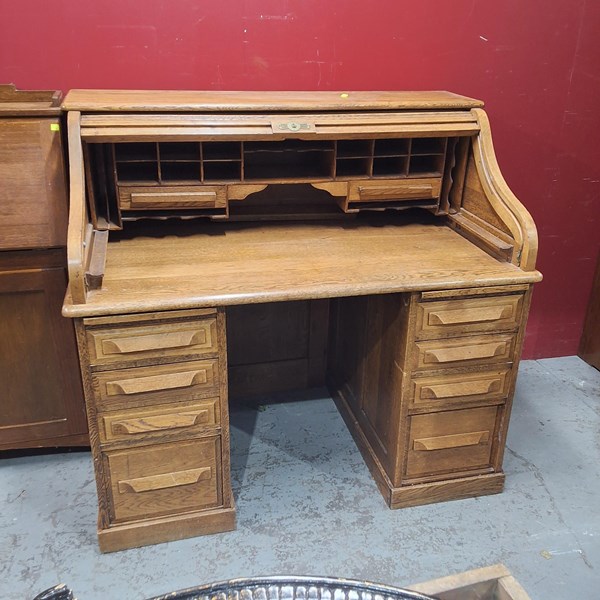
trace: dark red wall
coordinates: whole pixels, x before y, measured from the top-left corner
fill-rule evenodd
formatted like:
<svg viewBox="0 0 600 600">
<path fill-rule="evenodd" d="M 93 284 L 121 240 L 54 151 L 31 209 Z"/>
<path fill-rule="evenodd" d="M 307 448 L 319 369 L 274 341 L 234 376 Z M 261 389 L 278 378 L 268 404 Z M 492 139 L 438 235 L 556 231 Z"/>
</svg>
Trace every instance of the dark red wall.
<svg viewBox="0 0 600 600">
<path fill-rule="evenodd" d="M 600 3 L 583 0 L 456 0 L 384 1 L 332 0 L 246 0 L 242 2 L 187 0 L 64 0 L 57 2 L 0 0 L 0 82 L 13 82 L 22 88 L 94 88 L 375 90 L 445 89 L 484 99 L 490 115 L 499 162 L 512 189 L 533 214 L 540 232 L 539 267 L 546 279 L 537 287 L 528 329 L 526 357 L 538 357 L 573 354 L 577 348 L 600 240 L 600 128 Z"/>
</svg>

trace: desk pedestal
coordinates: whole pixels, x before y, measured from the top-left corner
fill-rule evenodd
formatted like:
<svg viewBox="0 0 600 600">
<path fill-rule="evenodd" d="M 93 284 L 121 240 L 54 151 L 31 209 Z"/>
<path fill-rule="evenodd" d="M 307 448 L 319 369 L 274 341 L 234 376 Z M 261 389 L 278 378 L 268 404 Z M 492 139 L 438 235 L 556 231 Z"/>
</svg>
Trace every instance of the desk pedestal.
<svg viewBox="0 0 600 600">
<path fill-rule="evenodd" d="M 332 326 L 329 350 L 329 385 L 337 404 L 390 509 L 501 492 L 503 485 L 502 461 L 531 290 L 526 286 L 513 285 L 448 291 L 399 294 L 337 299 L 332 306 Z"/>
<path fill-rule="evenodd" d="M 510 285 L 449 291 L 434 291 L 340 298 L 332 300 L 328 369 L 330 389 L 389 507 L 396 508 L 500 492 L 504 481 L 501 465 L 530 294 L 530 285 Z M 170 311 L 76 319 L 91 441 L 99 498 L 99 539 L 103 552 L 234 529 L 235 515 L 230 482 L 230 465 L 225 308 Z"/>
<path fill-rule="evenodd" d="M 101 551 L 106 552 L 235 529 L 235 514 L 230 479 L 229 425 L 227 393 L 227 364 L 224 310 L 200 309 L 80 319 L 76 321 L 99 503 L 98 531 Z"/>
</svg>

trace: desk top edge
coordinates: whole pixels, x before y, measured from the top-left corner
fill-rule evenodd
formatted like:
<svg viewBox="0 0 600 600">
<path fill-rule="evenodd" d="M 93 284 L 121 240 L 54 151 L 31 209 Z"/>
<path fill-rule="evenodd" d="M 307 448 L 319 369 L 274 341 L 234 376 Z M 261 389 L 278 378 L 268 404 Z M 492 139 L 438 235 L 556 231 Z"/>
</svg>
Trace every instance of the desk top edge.
<svg viewBox="0 0 600 600">
<path fill-rule="evenodd" d="M 484 106 L 483 101 L 445 91 L 357 91 L 339 92 L 307 91 L 248 91 L 124 90 L 93 90 L 75 89 L 68 92 L 62 105 L 63 111 L 102 112 L 125 111 L 154 112 L 166 111 L 187 112 L 197 111 L 284 112 L 305 110 L 316 111 L 397 110 L 471 109 Z"/>
</svg>

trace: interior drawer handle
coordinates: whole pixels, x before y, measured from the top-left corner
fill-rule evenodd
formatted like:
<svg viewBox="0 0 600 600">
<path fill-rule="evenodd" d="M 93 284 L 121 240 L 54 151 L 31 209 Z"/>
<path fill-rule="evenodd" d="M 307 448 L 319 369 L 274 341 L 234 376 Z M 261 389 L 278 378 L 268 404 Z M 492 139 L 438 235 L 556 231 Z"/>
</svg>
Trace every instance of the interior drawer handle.
<svg viewBox="0 0 600 600">
<path fill-rule="evenodd" d="M 500 379 L 490 379 L 492 380 L 469 381 L 453 383 L 424 386 L 421 389 L 421 399 L 435 399 L 452 398 L 464 396 L 478 395 L 490 393 L 494 391 L 498 391 L 500 387 Z"/>
<path fill-rule="evenodd" d="M 180 413 L 142 417 L 113 422 L 111 425 L 111 430 L 113 434 L 119 434 L 134 435 L 149 432 L 182 428 L 194 426 L 208 421 L 209 414 L 207 409 L 190 412 Z"/>
<path fill-rule="evenodd" d="M 139 493 L 148 491 L 152 491 L 194 484 L 202 480 L 207 480 L 211 479 L 212 473 L 211 467 L 205 467 L 169 473 L 119 481 L 118 486 L 119 493 L 126 493 L 130 492 Z"/>
<path fill-rule="evenodd" d="M 202 330 L 183 331 L 169 332 L 138 336 L 126 337 L 119 339 L 110 339 L 102 341 L 102 347 L 104 354 L 125 354 L 153 350 L 167 349 L 192 346 L 198 344 L 205 343 L 206 339 L 206 333 Z"/>
<path fill-rule="evenodd" d="M 189 387 L 199 384 L 207 383 L 207 369 L 189 370 L 188 371 L 120 380 L 107 382 L 106 387 L 107 391 L 107 395 L 111 396 L 123 394 L 128 395 L 140 393 L 173 389 Z"/>
<path fill-rule="evenodd" d="M 415 439 L 413 445 L 414 451 L 430 451 L 472 446 L 488 442 L 489 438 L 489 431 L 477 431 L 479 432 L 464 433 L 426 438 Z"/>
<path fill-rule="evenodd" d="M 365 201 L 387 199 L 391 200 L 433 198 L 433 186 L 430 184 L 413 184 L 415 185 L 392 186 L 388 185 L 384 186 L 358 186 L 358 192 L 360 199 Z"/>
<path fill-rule="evenodd" d="M 437 311 L 429 313 L 428 325 L 454 325 L 467 323 L 486 322 L 491 322 L 511 317 L 512 315 L 512 306 L 494 306 L 490 307 L 473 308 Z"/>
<path fill-rule="evenodd" d="M 425 362 L 445 363 L 463 360 L 470 360 L 492 358 L 499 355 L 503 355 L 506 351 L 506 342 L 496 342 L 477 345 L 469 345 L 450 348 L 443 348 L 428 350 L 425 353 Z"/>
</svg>

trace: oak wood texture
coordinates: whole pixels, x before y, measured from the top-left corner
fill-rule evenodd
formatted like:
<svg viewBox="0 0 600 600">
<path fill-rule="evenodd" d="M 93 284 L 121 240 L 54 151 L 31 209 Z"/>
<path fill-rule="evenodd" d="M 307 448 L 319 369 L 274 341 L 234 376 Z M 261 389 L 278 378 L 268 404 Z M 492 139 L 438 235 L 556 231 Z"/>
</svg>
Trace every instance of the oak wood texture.
<svg viewBox="0 0 600 600">
<path fill-rule="evenodd" d="M 181 433 L 183 429 L 188 434 L 196 434 L 210 428 L 216 427 L 220 422 L 219 398 L 211 398 L 200 400 L 188 400 L 186 395 L 186 399 L 159 405 L 154 407 L 143 407 L 106 412 L 99 416 L 100 422 L 99 431 L 101 442 L 110 442 L 124 440 L 134 440 L 142 437 L 146 440 L 163 438 L 165 433 Z"/>
<path fill-rule="evenodd" d="M 515 380 L 531 293 L 520 288 L 491 286 L 483 296 L 477 288 L 459 290 L 454 298 L 444 291 L 338 299 L 334 303 L 330 348 L 329 383 L 339 408 L 361 450 L 382 493 L 390 506 L 395 508 L 501 491 L 504 479 L 501 467 Z M 446 312 L 457 311 L 461 325 L 450 318 L 452 331 L 435 333 L 439 339 L 418 340 L 423 333 L 423 306 Z M 510 307 L 517 322 L 509 318 L 493 319 L 491 329 L 482 333 L 469 330 L 473 323 L 482 325 L 480 308 Z M 477 311 L 464 320 L 466 308 Z"/>
<path fill-rule="evenodd" d="M 63 109 L 90 112 L 145 112 L 176 111 L 180 112 L 215 111 L 279 111 L 309 110 L 336 111 L 354 110 L 459 109 L 463 109 L 484 106 L 481 101 L 444 91 L 391 92 L 387 91 L 375 92 L 344 91 L 338 92 L 309 92 L 301 91 L 279 92 L 181 91 L 113 90 L 71 90 L 66 96 L 63 103 Z"/>
<path fill-rule="evenodd" d="M 4 117 L 0 102 L 0 195 L 0 250 L 58 247 L 66 245 L 67 205 L 66 186 L 59 118 L 55 116 L 25 117 Z"/>
<path fill-rule="evenodd" d="M 0 252 L 0 379 L 3 383 L 0 398 L 0 449 L 70 445 L 86 445 L 86 423 L 72 322 L 61 317 L 60 311 L 67 282 L 64 267 L 64 251 L 58 250 L 24 252 Z"/>
<path fill-rule="evenodd" d="M 98 527 L 98 539 L 100 551 L 104 553 L 119 551 L 132 548 L 204 535 L 230 531 L 235 529 L 235 508 L 219 508 L 215 509 L 207 509 L 151 519 L 144 519 L 143 524 L 137 521 L 117 524 L 106 527 Z"/>
<path fill-rule="evenodd" d="M 99 317 L 76 321 L 99 503 L 98 533 L 101 551 L 111 551 L 206 533 L 232 529 L 235 522 L 230 480 L 229 430 L 227 378 L 219 375 L 220 368 L 227 370 L 224 312 L 213 309 L 125 315 L 113 318 Z"/>
<path fill-rule="evenodd" d="M 469 402 L 481 403 L 481 401 L 490 402 L 501 402 L 508 394 L 510 384 L 512 380 L 512 374 L 509 367 L 501 366 L 496 369 L 487 368 L 481 371 L 476 371 L 453 373 L 447 373 L 432 376 L 428 375 L 413 377 L 413 390 L 411 412 L 430 412 L 437 410 L 450 409 L 465 405 Z"/>
<path fill-rule="evenodd" d="M 66 178 L 61 135 L 60 105 L 61 93 L 53 91 L 21 91 L 10 84 L 0 86 L 0 314 L 0 377 L 3 387 L 0 403 L 0 449 L 82 445 L 88 444 L 82 390 L 77 368 L 77 355 L 72 324 L 66 323 L 60 317 L 61 298 L 67 283 L 64 270 L 67 216 Z"/>
<path fill-rule="evenodd" d="M 471 599 L 486 600 L 531 600 L 531 598 L 503 564 L 497 564 L 490 566 L 476 569 L 416 584 L 408 585 L 407 589 L 433 596 L 442 600 L 467 600 Z"/>
<path fill-rule="evenodd" d="M 126 364 L 144 359 L 189 357 L 208 355 L 217 352 L 216 327 L 216 318 L 209 318 L 200 320 L 175 321 L 173 320 L 155 324 L 143 323 L 129 324 L 125 327 L 101 327 L 88 329 L 91 365 Z"/>
<path fill-rule="evenodd" d="M 595 275 L 589 302 L 578 354 L 580 357 L 591 365 L 600 370 L 600 254 L 599 252 Z"/>
<path fill-rule="evenodd" d="M 178 513 L 205 508 L 213 508 L 221 505 L 221 478 L 219 437 L 212 437 L 199 439 L 147 446 L 118 451 L 107 452 L 104 458 L 111 481 L 110 511 L 115 523 L 138 518 L 146 518 Z"/>
<path fill-rule="evenodd" d="M 515 336 L 510 334 L 494 334 L 490 335 L 483 335 L 422 341 L 416 342 L 416 350 L 414 354 L 414 369 L 436 369 L 457 366 L 499 363 L 510 361 L 514 350 Z"/>
<path fill-rule="evenodd" d="M 259 395 L 270 395 L 278 392 L 325 386 L 329 300 L 304 301 L 233 306 L 227 308 L 227 336 L 229 368 L 227 372 L 231 399 L 241 399 Z"/>
<path fill-rule="evenodd" d="M 498 414 L 498 407 L 493 406 L 411 416 L 406 472 L 407 479 L 458 471 L 471 471 L 491 468 L 492 440 Z"/>
<path fill-rule="evenodd" d="M 124 210 L 163 210 L 167 208 L 226 208 L 226 186 L 204 186 L 200 188 L 192 186 L 161 186 L 160 188 L 144 186 L 121 186 L 119 192 L 120 208 Z"/>
<path fill-rule="evenodd" d="M 523 294 L 481 298 L 469 298 L 435 302 L 423 302 L 418 305 L 417 328 L 417 335 L 418 339 L 436 338 L 480 332 L 506 330 L 515 330 L 520 325 Z"/>
<path fill-rule="evenodd" d="M 74 90 L 67 98 L 71 168 L 71 209 L 69 231 L 70 287 L 63 314 L 76 319 L 99 497 L 99 534 L 103 550 L 180 537 L 181 510 L 203 517 L 203 532 L 230 527 L 233 504 L 229 479 L 228 375 L 235 393 L 262 393 L 289 385 L 319 384 L 326 372 L 331 391 L 387 503 L 393 508 L 499 492 L 503 485 L 502 460 L 532 284 L 542 278 L 534 268 L 538 241 L 532 219 L 505 184 L 494 155 L 489 124 L 479 101 L 444 93 L 159 92 Z M 225 311 L 230 315 L 229 364 L 225 333 Z M 195 445 L 214 450 L 198 459 Z M 109 231 L 105 252 L 95 253 L 102 241 Z M 89 188 L 90 216 L 86 204 L 85 177 Z M 327 358 L 324 339 L 329 324 Z"/>
<path fill-rule="evenodd" d="M 45 91 L 37 90 L 18 90 L 14 84 L 0 84 L 0 115 L 5 116 L 23 117 L 38 116 L 57 116 L 61 114 L 61 106 L 62 94 L 60 91 L 50 90 Z"/>
<path fill-rule="evenodd" d="M 513 265 L 499 262 L 444 225 L 435 223 L 411 223 L 399 218 L 389 221 L 373 218 L 350 224 L 331 222 L 308 224 L 209 224 L 177 229 L 185 236 L 157 235 L 124 236 L 109 243 L 103 289 L 90 292 L 86 304 L 77 303 L 72 295 L 67 297 L 63 314 L 70 317 L 254 303 L 445 288 L 537 282 L 541 277 L 537 271 L 525 272 Z M 171 231 L 165 223 L 164 233 Z"/>
<path fill-rule="evenodd" d="M 181 400 L 214 394 L 218 385 L 219 377 L 218 361 L 214 359 L 179 362 L 172 364 L 165 364 L 97 372 L 93 374 L 93 378 L 96 401 L 99 407 L 121 407 L 137 405 L 161 404 L 164 398 Z"/>
</svg>

